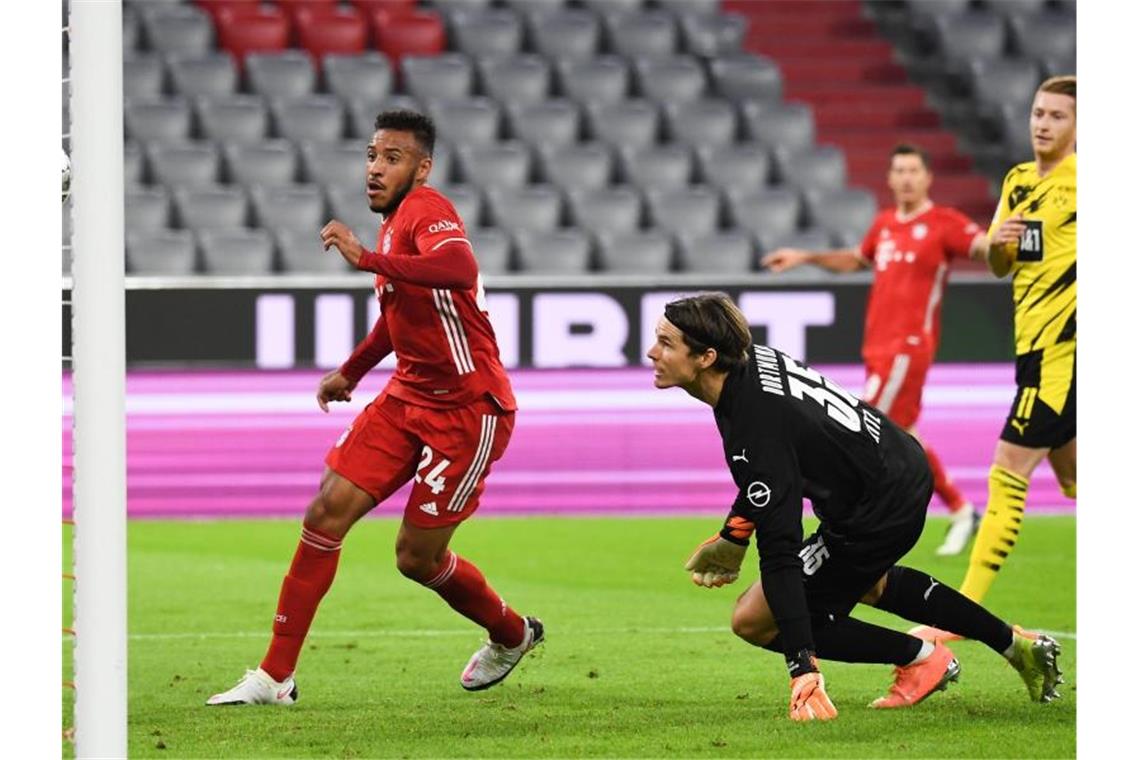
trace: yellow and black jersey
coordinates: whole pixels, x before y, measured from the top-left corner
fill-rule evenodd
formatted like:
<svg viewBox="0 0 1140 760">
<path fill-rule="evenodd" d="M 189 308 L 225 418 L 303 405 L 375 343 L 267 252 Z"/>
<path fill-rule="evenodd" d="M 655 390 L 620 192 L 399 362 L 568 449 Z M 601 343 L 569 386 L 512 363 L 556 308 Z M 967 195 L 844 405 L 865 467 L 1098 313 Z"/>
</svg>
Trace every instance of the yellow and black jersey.
<svg viewBox="0 0 1140 760">
<path fill-rule="evenodd" d="M 1016 353 L 1021 355 L 1076 338 L 1077 157 L 1075 153 L 1065 159 L 1044 177 L 1040 176 L 1033 160 L 1011 168 L 1003 183 L 1000 201 L 989 231 L 991 236 L 1005 219 L 1019 212 L 1027 227 L 1021 238 L 1012 268 L 1015 323 Z"/>
</svg>

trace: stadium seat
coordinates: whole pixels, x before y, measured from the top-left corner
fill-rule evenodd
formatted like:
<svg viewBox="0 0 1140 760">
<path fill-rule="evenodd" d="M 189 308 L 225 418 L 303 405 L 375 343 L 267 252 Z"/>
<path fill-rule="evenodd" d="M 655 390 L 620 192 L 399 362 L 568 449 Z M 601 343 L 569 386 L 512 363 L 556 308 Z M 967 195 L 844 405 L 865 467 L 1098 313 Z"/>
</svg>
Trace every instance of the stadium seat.
<svg viewBox="0 0 1140 760">
<path fill-rule="evenodd" d="M 141 18 L 142 26 L 149 49 L 167 54 L 200 55 L 212 51 L 214 43 L 214 28 L 208 15 L 203 11 L 191 5 L 175 4 L 148 4 L 142 8 Z"/>
<path fill-rule="evenodd" d="M 277 53 L 250 53 L 246 59 L 246 74 L 250 90 L 267 98 L 297 98 L 307 96 L 315 91 L 317 81 L 316 70 L 309 56 L 298 50 L 289 50 Z"/>
<path fill-rule="evenodd" d="M 710 68 L 714 90 L 720 95 L 733 101 L 753 100 L 778 102 L 782 96 L 782 79 L 779 68 L 773 61 L 762 56 L 742 53 L 715 58 L 711 63 Z"/>
<path fill-rule="evenodd" d="M 344 136 L 346 121 L 342 101 L 334 95 L 313 95 L 296 99 L 280 99 L 271 101 L 270 109 L 274 117 L 277 135 L 294 141 L 337 142 Z"/>
<path fill-rule="evenodd" d="M 141 185 L 145 178 L 145 162 L 143 153 L 138 144 L 132 141 L 124 143 L 124 182 L 129 187 Z"/>
<path fill-rule="evenodd" d="M 744 231 L 728 231 L 705 234 L 678 233 L 677 244 L 679 270 L 683 272 L 723 275 L 739 275 L 754 271 L 756 259 L 752 238 Z"/>
<path fill-rule="evenodd" d="M 395 62 L 407 55 L 437 55 L 445 50 L 447 42 L 446 31 L 442 20 L 437 13 L 425 10 L 418 10 L 393 14 L 384 9 L 373 11 L 372 15 L 374 35 L 377 49 Z"/>
<path fill-rule="evenodd" d="M 531 274 L 584 274 L 590 270 L 592 246 L 589 236 L 580 230 L 571 228 L 551 231 L 519 230 L 513 233 L 516 245 L 516 259 L 520 272 Z"/>
<path fill-rule="evenodd" d="M 167 190 L 162 187 L 127 187 L 125 193 L 125 203 L 124 222 L 125 230 L 129 233 L 133 232 L 146 233 L 163 231 L 167 228 L 170 220 L 170 198 Z"/>
<path fill-rule="evenodd" d="M 602 28 L 600 20 L 594 12 L 580 8 L 560 8 L 548 12 L 544 12 L 530 16 L 530 33 L 532 42 L 537 52 L 550 59 L 563 59 L 590 60 L 596 56 L 600 48 Z"/>
<path fill-rule="evenodd" d="M 643 203 L 641 194 L 635 188 L 625 185 L 619 185 L 595 190 L 580 188 L 572 189 L 567 192 L 569 216 L 575 225 L 596 234 L 626 232 L 634 232 L 641 227 L 643 215 Z"/>
<path fill-rule="evenodd" d="M 477 64 L 483 91 L 489 96 L 501 102 L 524 103 L 539 103 L 546 99 L 551 92 L 552 72 L 550 63 L 541 56 L 530 54 L 504 57 L 492 57 L 481 59 Z"/>
<path fill-rule="evenodd" d="M 277 4 L 286 12 L 295 23 L 309 20 L 313 18 L 321 18 L 336 14 L 340 9 L 338 4 L 340 0 L 276 0 Z"/>
<path fill-rule="evenodd" d="M 261 97 L 245 95 L 237 95 L 223 98 L 198 98 L 196 105 L 199 123 L 204 136 L 216 141 L 253 143 L 261 141 L 269 133 L 269 114 Z"/>
<path fill-rule="evenodd" d="M 186 97 L 226 97 L 235 93 L 238 86 L 238 72 L 232 56 L 226 52 L 213 52 L 193 57 L 179 56 L 170 56 L 168 60 L 171 78 L 176 92 Z"/>
<path fill-rule="evenodd" d="M 696 150 L 698 161 L 700 181 L 726 191 L 740 190 L 751 191 L 765 187 L 770 173 L 770 160 L 767 150 L 761 146 L 749 143 L 715 146 L 711 145 L 697 146 Z"/>
<path fill-rule="evenodd" d="M 486 193 L 490 218 L 493 224 L 513 232 L 518 230 L 537 231 L 550 231 L 559 227 L 562 220 L 563 201 L 561 193 L 556 187 L 549 185 L 527 185 L 520 187 L 510 187 L 494 186 L 487 188 Z"/>
<path fill-rule="evenodd" d="M 782 180 L 801 190 L 812 189 L 841 189 L 846 183 L 846 161 L 842 150 L 833 146 L 821 146 L 797 152 L 790 152 L 778 147 L 774 152 Z"/>
<path fill-rule="evenodd" d="M 272 231 L 281 267 L 286 273 L 304 273 L 308 274 L 323 273 L 333 274 L 355 271 L 337 251 L 331 249 L 327 251 L 323 249 L 317 232 L 307 232 L 299 230 L 280 229 Z M 361 241 L 368 248 L 372 248 L 373 240 Z"/>
<path fill-rule="evenodd" d="M 970 62 L 970 73 L 973 94 L 977 103 L 995 110 L 1005 103 L 1028 104 L 1033 100 L 1037 88 L 1041 80 L 1038 67 L 1035 62 L 1025 59 L 1002 58 L 991 60 L 975 60 Z"/>
<path fill-rule="evenodd" d="M 162 59 L 156 54 L 140 54 L 131 56 L 124 56 L 123 63 L 122 84 L 124 97 L 128 99 L 156 99 L 162 97 L 164 89 L 165 71 Z"/>
<path fill-rule="evenodd" d="M 1019 163 L 1033 159 L 1034 155 L 1029 123 L 1030 103 L 1006 103 L 999 106 L 1000 129 L 1008 156 L 1007 163 Z"/>
<path fill-rule="evenodd" d="M 603 13 L 628 13 L 640 10 L 646 4 L 641 0 L 582 0 L 582 4 L 590 8 L 595 11 Z"/>
<path fill-rule="evenodd" d="M 147 157 L 153 179 L 169 187 L 206 187 L 215 185 L 219 179 L 221 161 L 218 150 L 214 143 L 207 141 L 181 144 L 157 143 L 148 144 L 146 149 Z"/>
<path fill-rule="evenodd" d="M 624 181 L 645 190 L 681 189 L 688 186 L 693 178 L 695 164 L 692 150 L 687 145 L 674 143 L 640 148 L 624 148 L 619 151 L 622 158 L 622 174 Z"/>
<path fill-rule="evenodd" d="M 922 15 L 934 17 L 938 16 L 959 14 L 965 12 L 974 4 L 974 0 L 906 0 L 906 4 L 910 13 L 914 15 Z"/>
<path fill-rule="evenodd" d="M 362 191 L 335 186 L 326 187 L 329 217 L 342 221 L 350 228 L 366 248 L 374 250 L 377 246 L 381 221 L 380 216 L 369 209 L 366 197 Z M 307 234 L 305 230 L 301 234 Z"/>
<path fill-rule="evenodd" d="M 748 25 L 744 18 L 737 14 L 688 14 L 680 17 L 680 26 L 684 51 L 688 53 L 703 58 L 712 58 L 735 55 L 740 52 Z"/>
<path fill-rule="evenodd" d="M 124 119 L 127 133 L 130 138 L 143 142 L 155 141 L 160 142 L 183 142 L 189 139 L 191 134 L 191 108 L 185 99 L 173 97 L 171 98 L 139 99 L 128 101 L 125 105 Z"/>
<path fill-rule="evenodd" d="M 430 182 L 440 192 L 450 200 L 463 222 L 465 229 L 469 231 L 476 229 L 482 226 L 484 214 L 484 203 L 483 196 L 479 188 L 473 185 L 461 184 L 446 184 Z"/>
<path fill-rule="evenodd" d="M 629 94 L 631 76 L 628 64 L 622 57 L 610 55 L 604 55 L 594 58 L 576 58 L 562 59 L 558 65 L 561 89 L 565 96 L 583 103 L 615 104 L 623 102 Z"/>
<path fill-rule="evenodd" d="M 1005 49 L 1005 23 L 999 15 L 983 10 L 970 10 L 964 13 L 937 15 L 933 20 L 935 30 L 941 55 L 948 61 L 965 62 L 976 59 L 992 59 L 1001 57 Z"/>
<path fill-rule="evenodd" d="M 669 12 L 661 10 L 645 10 L 640 12 L 622 13 L 604 17 L 610 46 L 614 52 L 630 58 L 673 56 L 678 50 L 678 32 L 674 16 Z"/>
<path fill-rule="evenodd" d="M 256 225 L 266 229 L 293 229 L 315 233 L 323 227 L 329 219 L 323 194 L 317 185 L 291 184 L 277 187 L 261 186 L 253 187 L 250 192 Z"/>
<path fill-rule="evenodd" d="M 366 156 L 364 147 L 356 141 L 344 141 L 334 144 L 306 142 L 301 145 L 301 152 L 304 181 L 328 187 L 330 186 L 364 192 L 366 170 Z"/>
<path fill-rule="evenodd" d="M 635 62 L 639 91 L 642 96 L 651 100 L 667 103 L 692 102 L 705 95 L 706 89 L 706 81 L 704 69 L 696 59 L 690 56 L 676 56 L 669 58 L 642 58 Z"/>
<path fill-rule="evenodd" d="M 262 185 L 275 186 L 286 185 L 295 181 L 297 177 L 298 160 L 292 144 L 286 140 L 265 140 L 254 144 L 235 142 L 226 144 L 224 149 L 230 182 L 247 186 Z"/>
<path fill-rule="evenodd" d="M 556 146 L 539 149 L 539 159 L 540 173 L 544 181 L 554 184 L 565 190 L 571 190 L 576 188 L 589 189 L 600 189 L 608 185 L 613 175 L 614 161 L 612 150 L 602 143 L 580 143 L 576 145 Z"/>
<path fill-rule="evenodd" d="M 697 145 L 709 145 L 722 146 L 735 142 L 737 135 L 737 110 L 732 104 L 720 99 L 708 98 L 685 103 L 669 102 L 664 105 L 668 133 L 672 140 Z"/>
<path fill-rule="evenodd" d="M 1071 17 L 1063 13 L 1048 11 L 1031 15 L 1018 15 L 1010 18 L 1010 26 L 1015 47 L 1022 56 L 1039 60 L 1048 59 L 1076 59 L 1076 27 Z"/>
<path fill-rule="evenodd" d="M 480 273 L 484 275 L 498 275 L 510 272 L 512 268 L 512 242 L 510 236 L 502 230 L 495 228 L 467 229 L 467 236 L 479 266 Z"/>
<path fill-rule="evenodd" d="M 197 234 L 206 273 L 217 275 L 248 275 L 267 274 L 273 271 L 274 245 L 269 232 L 263 229 L 250 229 L 246 230 L 201 230 Z"/>
<path fill-rule="evenodd" d="M 428 180 L 433 183 L 445 184 L 450 183 L 454 174 L 453 167 L 454 163 L 452 150 L 449 145 L 438 139 L 433 149 L 433 164 Z"/>
<path fill-rule="evenodd" d="M 441 55 L 408 55 L 401 60 L 401 68 L 403 86 L 408 93 L 422 100 L 436 99 L 441 100 L 455 100 L 468 97 L 474 89 L 474 68 L 469 58 L 463 54 L 449 53 Z"/>
<path fill-rule="evenodd" d="M 329 54 L 352 54 L 364 52 L 368 37 L 368 24 L 356 9 L 349 7 L 314 13 L 299 12 L 295 15 L 297 38 L 300 47 L 318 60 Z"/>
<path fill-rule="evenodd" d="M 1052 4 L 1051 0 L 1001 0 L 997 2 L 991 2 L 987 4 L 990 9 L 1002 14 L 1012 21 L 1020 17 L 1038 14 L 1046 10 Z M 1066 23 L 1072 23 L 1069 18 Z"/>
<path fill-rule="evenodd" d="M 212 188 L 176 188 L 173 193 L 179 226 L 196 230 L 207 229 L 232 229 L 245 227 L 248 216 L 248 199 L 244 190 L 236 187 L 216 186 Z"/>
<path fill-rule="evenodd" d="M 196 265 L 196 248 L 193 234 L 188 230 L 131 231 L 129 228 L 126 237 L 126 264 L 129 273 L 136 275 L 188 275 L 194 273 Z"/>
<path fill-rule="evenodd" d="M 497 103 L 485 97 L 474 97 L 461 100 L 441 101 L 429 101 L 427 111 L 435 121 L 438 135 L 454 145 L 470 144 L 475 145 L 486 145 L 493 144 L 499 136 L 501 119 L 501 110 Z"/>
<path fill-rule="evenodd" d="M 779 235 L 758 235 L 757 240 L 760 245 L 762 254 L 770 252 L 779 248 L 787 247 L 813 251 L 822 251 L 831 249 L 833 244 L 828 233 L 818 228 L 810 228 Z M 826 280 L 833 276 L 821 268 L 813 266 L 802 266 L 783 274 L 789 275 L 788 280 L 795 278 L 807 281 Z"/>
<path fill-rule="evenodd" d="M 678 15 L 694 15 L 703 16 L 714 15 L 719 12 L 721 4 L 720 0 L 656 0 L 658 5 Z"/>
<path fill-rule="evenodd" d="M 617 103 L 587 103 L 586 108 L 589 116 L 590 132 L 595 139 L 603 141 L 615 146 L 647 147 L 657 142 L 660 118 L 659 107 L 650 101 L 639 99 L 631 99 Z"/>
<path fill-rule="evenodd" d="M 549 99 L 539 103 L 510 104 L 507 109 L 513 137 L 526 142 L 536 148 L 551 146 L 567 146 L 577 142 L 581 131 L 581 116 L 579 108 L 573 101 L 565 99 Z"/>
<path fill-rule="evenodd" d="M 344 54 L 330 53 L 324 57 L 322 66 L 327 89 L 334 94 L 346 101 L 357 98 L 379 101 L 389 96 L 393 90 L 394 77 L 391 65 L 385 57 L 375 51 L 359 54 Z"/>
<path fill-rule="evenodd" d="M 353 98 L 348 101 L 348 115 L 350 130 L 354 137 L 366 143 L 370 140 L 375 131 L 375 122 L 379 113 L 386 110 L 410 110 L 423 113 L 424 109 L 417 99 L 407 95 L 390 95 L 379 100 L 368 98 Z"/>
<path fill-rule="evenodd" d="M 672 238 L 667 234 L 658 230 L 615 232 L 601 232 L 596 234 L 597 244 L 597 259 L 600 270 L 607 273 L 647 275 L 668 273 L 672 268 L 674 255 Z"/>
<path fill-rule="evenodd" d="M 514 10 L 507 8 L 487 8 L 463 11 L 451 17 L 454 23 L 452 30 L 452 47 L 472 57 L 493 56 L 505 56 L 517 54 L 522 48 L 524 29 L 522 21 Z"/>
<path fill-rule="evenodd" d="M 762 239 L 770 240 L 791 234 L 796 230 L 800 216 L 801 201 L 797 192 L 790 188 L 779 187 L 775 188 L 757 189 L 750 192 L 727 192 L 727 215 L 733 226 L 745 230 Z"/>
<path fill-rule="evenodd" d="M 876 196 L 868 190 L 854 188 L 846 188 L 837 190 L 810 191 L 804 192 L 804 198 L 807 218 L 812 225 L 820 228 L 829 234 L 834 245 L 841 247 L 857 244 L 865 235 L 878 210 Z"/>
<path fill-rule="evenodd" d="M 1076 55 L 1070 56 L 1055 57 L 1051 56 L 1042 58 L 1040 62 L 1042 70 L 1043 77 L 1050 77 L 1066 75 L 1075 75 L 1076 69 Z"/>
<path fill-rule="evenodd" d="M 129 6 L 124 6 L 122 12 L 122 48 L 125 55 L 139 47 L 141 40 L 141 23 L 136 12 Z"/>
<path fill-rule="evenodd" d="M 284 11 L 276 6 L 246 3 L 229 5 L 220 11 L 216 19 L 219 47 L 230 52 L 239 62 L 244 63 L 248 55 L 255 53 L 267 53 L 284 50 L 288 47 L 291 33 L 291 23 Z"/>
<path fill-rule="evenodd" d="M 691 235 L 710 234 L 716 231 L 719 225 L 721 199 L 718 191 L 706 186 L 692 186 L 679 189 L 648 190 L 645 194 L 651 219 L 656 226 L 673 234 L 687 234 Z"/>
</svg>

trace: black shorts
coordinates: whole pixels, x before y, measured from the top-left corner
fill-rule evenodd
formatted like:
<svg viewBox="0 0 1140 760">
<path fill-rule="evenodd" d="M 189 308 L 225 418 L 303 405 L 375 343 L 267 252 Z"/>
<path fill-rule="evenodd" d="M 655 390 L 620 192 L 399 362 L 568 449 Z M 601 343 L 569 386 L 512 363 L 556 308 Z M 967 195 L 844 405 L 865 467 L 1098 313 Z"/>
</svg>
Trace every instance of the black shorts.
<svg viewBox="0 0 1140 760">
<path fill-rule="evenodd" d="M 1028 448 L 1058 448 L 1076 438 L 1076 341 L 1068 341 L 1016 357 L 1016 379 L 1018 390 L 1000 436 L 1001 440 Z"/>
</svg>

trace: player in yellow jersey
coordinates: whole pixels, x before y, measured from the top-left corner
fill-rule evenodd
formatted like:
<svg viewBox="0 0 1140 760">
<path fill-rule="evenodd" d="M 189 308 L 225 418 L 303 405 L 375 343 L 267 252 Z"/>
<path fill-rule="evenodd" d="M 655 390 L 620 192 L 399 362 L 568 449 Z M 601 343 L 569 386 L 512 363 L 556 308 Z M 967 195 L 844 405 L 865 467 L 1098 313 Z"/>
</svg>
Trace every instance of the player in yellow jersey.
<svg viewBox="0 0 1140 760">
<path fill-rule="evenodd" d="M 963 595 L 980 602 L 1019 538 L 1030 475 L 1048 457 L 1065 497 L 1076 498 L 1076 242 L 1077 235 L 1076 76 L 1064 76 L 1047 79 L 1036 92 L 1029 123 L 1035 160 L 1014 166 L 1004 180 L 999 204 L 988 232 L 988 266 L 998 278 L 1012 273 L 1016 350 L 1016 395 L 996 448 L 989 476 L 988 503 L 961 589 Z"/>
</svg>

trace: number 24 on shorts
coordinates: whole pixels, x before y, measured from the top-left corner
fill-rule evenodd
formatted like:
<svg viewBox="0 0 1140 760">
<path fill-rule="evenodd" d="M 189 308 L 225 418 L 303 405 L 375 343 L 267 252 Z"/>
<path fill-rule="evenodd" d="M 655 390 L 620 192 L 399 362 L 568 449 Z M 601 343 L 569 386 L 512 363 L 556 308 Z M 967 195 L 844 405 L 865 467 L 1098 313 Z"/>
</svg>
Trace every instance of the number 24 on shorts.
<svg viewBox="0 0 1140 760">
<path fill-rule="evenodd" d="M 421 459 L 417 467 L 414 479 L 416 483 L 422 482 L 429 487 L 433 494 L 438 495 L 445 489 L 446 478 L 441 474 L 451 464 L 451 460 L 441 457 L 435 465 L 431 468 L 434 452 L 430 446 L 425 445 L 421 453 Z M 426 476 L 421 474 L 424 469 L 431 467 Z"/>
</svg>

